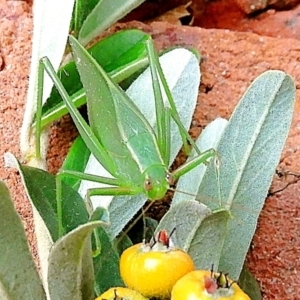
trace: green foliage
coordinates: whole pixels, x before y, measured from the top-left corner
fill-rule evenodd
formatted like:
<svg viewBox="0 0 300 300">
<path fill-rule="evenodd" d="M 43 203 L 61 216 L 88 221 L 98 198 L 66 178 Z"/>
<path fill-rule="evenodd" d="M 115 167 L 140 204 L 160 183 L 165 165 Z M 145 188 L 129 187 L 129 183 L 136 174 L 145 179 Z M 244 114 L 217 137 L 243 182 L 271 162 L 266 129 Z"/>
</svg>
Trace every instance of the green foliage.
<svg viewBox="0 0 300 300">
<path fill-rule="evenodd" d="M 218 177 L 215 176 L 213 167 L 209 166 L 197 192 L 205 197 L 203 203 L 214 209 L 214 204 L 206 200 L 210 197 L 220 200 L 220 206 L 229 209 L 232 217 L 229 222 L 227 235 L 223 250 L 222 260 L 220 262 L 220 268 L 229 271 L 233 279 L 238 279 L 240 273 L 257 224 L 257 219 L 262 208 L 283 149 L 289 130 L 293 113 L 295 94 L 295 88 L 293 80 L 290 76 L 281 71 L 267 71 L 255 79 L 244 95 L 233 113 L 216 149 L 220 158 L 220 165 L 218 171 Z M 231 246 L 237 243 L 241 245 L 237 248 Z M 211 189 L 214 184 L 220 189 Z M 249 209 L 240 209 L 245 206 Z M 235 257 L 235 262 L 230 258 Z"/>
<path fill-rule="evenodd" d="M 114 0 L 113 2 L 110 0 L 100 0 L 90 13 L 84 21 L 80 29 L 78 38 L 81 44 L 85 45 L 99 34 L 112 25 L 117 21 L 128 14 L 132 10 L 144 2 L 146 0 Z M 77 0 L 83 3 L 80 5 L 84 6 L 84 0 Z"/>
<path fill-rule="evenodd" d="M 125 167 L 119 156 L 124 155 L 131 161 L 135 155 L 139 155 L 140 161 L 151 156 L 156 148 L 149 147 L 151 138 L 156 141 L 166 168 L 173 162 L 186 137 L 185 129 L 189 128 L 196 103 L 200 78 L 199 63 L 195 55 L 184 49 L 176 49 L 161 56 L 162 74 L 153 51 L 149 57 L 152 74 L 149 68 L 135 80 L 125 93 L 117 84 L 144 68 L 147 64 L 146 45 L 150 39 L 149 35 L 137 30 L 119 32 L 101 41 L 86 52 L 74 38 L 70 38 L 76 61 L 63 66 L 58 73 L 60 79 L 43 109 L 42 127 L 70 111 L 81 135 L 72 147 L 61 171 L 71 176 L 56 177 L 44 171 L 19 164 L 14 157 L 11 162 L 20 172 L 30 200 L 39 215 L 47 237 L 46 253 L 41 256 L 43 276 L 43 284 L 40 282 L 27 246 L 24 233 L 5 186 L 0 183 L 1 203 L 5 218 L 0 227 L 1 244 L 0 249 L 1 279 L 0 294 L 3 299 L 45 299 L 47 294 L 52 299 L 92 299 L 110 287 L 123 285 L 118 268 L 120 252 L 132 243 L 124 229 L 148 199 L 142 190 L 134 190 L 134 183 L 141 179 L 142 173 L 132 162 Z M 290 126 L 295 98 L 295 86 L 290 76 L 280 71 L 268 71 L 257 78 L 248 89 L 228 122 L 219 118 L 208 126 L 195 143 L 202 152 L 214 148 L 218 154 L 206 164 L 191 165 L 200 156 L 195 149 L 191 153 L 183 176 L 178 180 L 177 189 L 189 194 L 176 193 L 170 209 L 159 223 L 155 230 L 165 229 L 169 232 L 177 228 L 172 238 L 174 243 L 191 255 L 197 268 L 210 269 L 212 264 L 220 270 L 228 272 L 233 279 L 238 279 L 275 169 L 279 159 Z M 126 1 L 118 4 L 120 9 L 114 14 L 117 2 L 105 1 L 86 3 L 78 1 L 73 14 L 73 28 L 83 44 L 142 1 Z M 245 290 L 251 291 L 252 299 L 259 299 L 260 294 L 253 278 L 243 270 L 241 284 Z M 132 151 L 125 150 L 127 129 L 134 130 L 142 137 L 148 135 L 147 139 L 142 138 Z M 87 197 L 87 189 L 94 188 L 100 189 L 98 185 L 90 185 L 90 179 L 103 183 L 114 183 L 117 189 L 110 187 L 100 195 Z M 89 126 L 75 109 L 87 101 Z M 44 58 L 43 63 L 53 80 L 57 79 L 50 64 Z M 16 258 L 8 255 L 11 248 L 20 250 Z M 61 220 L 63 236 L 59 236 L 59 224 L 58 219 L 62 216 Z M 149 146 L 147 156 L 138 151 Z M 56 182 L 62 179 L 61 196 Z M 38 236 L 39 251 L 43 253 L 43 245 Z M 105 113 L 103 106 L 99 106 L 99 101 L 105 101 Z M 131 121 L 124 125 L 121 121 L 126 118 Z M 111 197 L 104 204 L 106 193 Z M 179 116 L 172 106 L 173 99 Z M 98 24 L 99 17 L 105 19 Z M 105 134 L 105 126 L 110 127 Z M 61 96 L 66 89 L 62 102 Z"/>
<path fill-rule="evenodd" d="M 245 292 L 249 295 L 250 299 L 255 300 L 262 300 L 262 296 L 260 292 L 260 288 L 258 283 L 254 277 L 250 272 L 244 265 L 238 281 L 238 284 L 242 289 Z"/>
<path fill-rule="evenodd" d="M 99 1 L 100 0 L 92 0 L 86 1 L 76 0 L 74 6 L 72 19 L 71 26 L 71 31 L 73 31 L 75 36 L 78 36 L 78 34 L 85 20 L 95 7 Z"/>
<path fill-rule="evenodd" d="M 119 267 L 119 255 L 106 232 L 104 228 L 98 228 L 97 233 L 98 237 L 101 242 L 101 247 L 99 255 L 95 256 L 93 259 L 95 278 L 95 290 L 97 295 L 101 294 L 110 288 L 116 286 L 123 286 L 123 282 L 120 276 Z"/>
<path fill-rule="evenodd" d="M 213 213 L 208 207 L 194 200 L 192 201 L 185 201 L 172 206 L 163 218 L 159 224 L 156 231 L 165 229 L 170 233 L 175 227 L 176 229 L 172 237 L 173 242 L 180 248 L 189 253 L 193 259 L 196 269 L 210 269 L 213 262 L 216 269 L 219 260 L 226 233 L 226 224 L 229 218 L 229 213 L 225 210 Z"/>
</svg>

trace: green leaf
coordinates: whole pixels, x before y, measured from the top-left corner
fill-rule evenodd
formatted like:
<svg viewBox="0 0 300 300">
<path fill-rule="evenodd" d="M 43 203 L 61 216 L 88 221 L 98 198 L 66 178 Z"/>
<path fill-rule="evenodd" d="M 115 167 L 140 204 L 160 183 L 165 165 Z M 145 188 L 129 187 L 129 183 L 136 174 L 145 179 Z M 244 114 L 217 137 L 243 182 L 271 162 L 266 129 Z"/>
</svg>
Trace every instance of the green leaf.
<svg viewBox="0 0 300 300">
<path fill-rule="evenodd" d="M 55 176 L 43 170 L 19 164 L 17 161 L 17 167 L 21 174 L 24 185 L 28 196 L 35 207 L 38 211 L 45 223 L 51 235 L 53 241 L 58 240 L 58 225 L 56 209 L 57 208 L 56 195 L 56 187 Z M 80 225 L 86 223 L 89 217 L 83 200 L 77 192 L 67 185 L 63 184 L 62 195 L 62 205 L 63 225 L 65 232 L 69 232 Z"/>
<path fill-rule="evenodd" d="M 99 221 L 99 220 L 104 222 L 106 223 L 110 223 L 108 210 L 102 207 L 97 207 L 92 213 L 90 216 L 89 221 Z"/>
<path fill-rule="evenodd" d="M 204 219 L 199 227 L 195 233 L 189 247 L 188 252 L 193 259 L 197 269 L 203 269 L 210 270 L 212 265 L 217 269 L 219 265 L 221 256 L 222 248 L 227 231 L 227 226 L 228 220 L 230 216 L 227 211 L 223 210 L 219 211 L 215 211 Z"/>
<path fill-rule="evenodd" d="M 162 219 L 157 228 L 156 232 L 165 228 L 170 233 L 175 227 L 175 231 L 171 238 L 174 244 L 179 248 L 183 249 L 191 255 L 197 269 L 211 269 L 212 263 L 217 268 L 220 258 L 225 235 L 227 230 L 226 223 L 229 217 L 228 211 L 220 211 L 212 213 L 208 207 L 196 201 L 184 201 L 172 206 Z"/>
<path fill-rule="evenodd" d="M 235 281 L 241 272 L 245 257 L 257 225 L 257 219 L 262 208 L 285 142 L 291 123 L 295 99 L 295 86 L 291 77 L 280 71 L 267 71 L 254 80 L 236 108 L 227 125 L 216 149 L 219 161 L 218 174 L 214 163 L 210 163 L 201 183 L 198 194 L 202 198 L 203 202 L 213 210 L 222 207 L 229 210 L 232 217 L 229 221 L 229 230 L 224 244 L 221 263 L 219 267 L 230 274 Z"/>
<path fill-rule="evenodd" d="M 68 299 L 80 300 L 84 299 L 91 300 L 95 298 L 94 291 L 94 274 L 92 258 L 91 241 L 91 235 L 94 229 L 104 224 L 100 221 L 96 221 L 81 225 L 58 240 L 51 249 L 49 256 L 48 280 L 49 292 L 51 299 L 63 300 Z"/>
<path fill-rule="evenodd" d="M 134 244 L 132 242 L 126 233 L 122 232 L 118 237 L 113 240 L 114 246 L 116 250 L 119 255 L 120 256 L 123 252 L 125 250 Z"/>
<path fill-rule="evenodd" d="M 113 0 L 115 1 L 107 0 L 103 0 L 98 2 L 98 3 L 93 10 L 89 15 L 84 22 L 79 34 L 78 40 L 79 40 L 81 44 L 86 45 L 94 38 L 106 29 L 126 15 L 132 10 L 145 1 L 143 0 Z"/>
<path fill-rule="evenodd" d="M 133 227 L 130 227 L 130 229 L 127 233 L 129 237 L 133 244 L 139 243 L 144 240 L 149 242 L 154 235 L 158 225 L 158 221 L 154 219 L 147 217 L 143 215 L 134 225 Z M 141 210 L 140 214 L 144 214 Z"/>
<path fill-rule="evenodd" d="M 46 299 L 46 297 L 42 284 L 31 255 L 22 222 L 15 209 L 8 190 L 4 183 L 0 180 L 0 196 L 1 194 L 0 208 L 1 213 L 0 232 L 0 298 L 9 300 L 20 299 Z"/>
<path fill-rule="evenodd" d="M 97 232 L 101 245 L 100 254 L 93 259 L 94 266 L 95 280 L 95 290 L 98 296 L 107 290 L 112 287 L 120 286 L 124 286 L 123 282 L 120 276 L 119 267 L 119 256 L 117 252 L 111 243 L 109 238 L 104 228 L 99 227 L 101 228 L 97 228 Z"/>
<path fill-rule="evenodd" d="M 145 42 L 150 36 L 139 30 L 134 29 L 121 31 L 102 40 L 87 50 L 94 58 L 112 77 L 117 82 L 119 82 L 130 76 L 142 67 L 143 67 L 147 64 Z M 58 75 L 72 100 L 78 108 L 86 102 L 85 95 L 80 79 L 79 74 L 73 60 L 58 70 Z M 60 96 L 56 88 L 53 88 L 52 93 L 43 107 L 42 127 L 61 117 L 67 113 L 67 109 Z"/>
<path fill-rule="evenodd" d="M 75 1 L 75 4 L 73 12 L 73 18 L 72 23 L 73 21 L 73 25 L 72 27 L 75 34 L 73 35 L 77 36 L 82 25 L 86 18 L 91 12 L 99 1 L 100 0 L 87 0 L 89 1 L 83 0 L 79 0 Z"/>
<path fill-rule="evenodd" d="M 87 50 L 96 60 L 103 68 L 107 73 L 115 79 L 115 81 L 119 82 L 126 78 L 134 72 L 128 72 L 132 67 L 135 63 L 143 59 L 147 58 L 147 53 L 145 45 L 146 41 L 150 39 L 150 35 L 140 30 L 136 29 L 131 29 L 127 30 L 123 30 L 105 38 Z M 136 71 L 137 67 L 133 70 Z"/>
<path fill-rule="evenodd" d="M 86 146 L 84 142 L 80 136 L 78 136 L 74 142 L 68 153 L 68 154 L 60 170 L 71 170 L 81 172 L 83 172 L 85 168 L 88 161 L 90 155 L 90 151 Z M 64 177 L 62 181 L 71 187 L 76 190 L 79 188 L 81 180 L 77 178 L 71 177 Z"/>
<path fill-rule="evenodd" d="M 179 178 L 171 205 L 172 205 L 188 200 L 197 200 L 201 202 L 203 200 L 203 196 L 201 195 L 197 197 L 197 193 L 203 177 L 208 166 L 204 164 L 199 164 L 199 165 L 185 174 Z M 201 152 L 203 152 L 212 148 L 215 150 L 220 139 L 222 133 L 226 127 L 228 121 L 221 118 L 217 118 L 212 122 L 204 129 L 199 137 L 196 141 L 196 145 L 197 145 Z M 189 161 L 193 158 L 197 156 L 197 152 L 193 149 L 187 161 Z M 184 193 L 179 192 L 184 190 Z"/>
<path fill-rule="evenodd" d="M 262 297 L 259 284 L 258 283 L 254 277 L 250 272 L 244 265 L 238 281 L 237 283 L 242 290 L 249 296 L 251 300 L 260 300 L 263 298 Z"/>
</svg>

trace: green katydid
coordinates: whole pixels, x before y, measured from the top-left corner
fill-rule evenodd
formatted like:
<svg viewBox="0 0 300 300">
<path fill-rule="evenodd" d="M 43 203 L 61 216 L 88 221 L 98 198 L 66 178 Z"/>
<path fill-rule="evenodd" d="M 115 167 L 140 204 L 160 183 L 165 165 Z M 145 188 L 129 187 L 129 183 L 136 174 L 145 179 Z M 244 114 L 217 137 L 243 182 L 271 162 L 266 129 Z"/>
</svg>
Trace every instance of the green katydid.
<svg viewBox="0 0 300 300">
<path fill-rule="evenodd" d="M 87 146 L 96 158 L 114 178 L 109 178 L 72 171 L 63 171 L 57 175 L 57 209 L 60 234 L 62 236 L 61 183 L 61 176 L 67 176 L 74 177 L 110 185 L 110 187 L 94 188 L 87 192 L 87 199 L 95 195 L 135 195 L 143 193 L 151 200 L 161 199 L 178 178 L 200 164 L 205 162 L 215 153 L 213 149 L 201 153 L 181 122 L 156 55 L 151 42 L 147 42 L 147 46 L 156 104 L 157 133 L 155 132 L 141 112 L 121 88 L 113 82 L 82 46 L 71 36 L 69 40 L 78 70 L 81 76 L 81 80 L 86 91 L 89 120 L 89 126 L 75 107 L 56 74 L 49 60 L 45 57 L 41 60 L 39 70 L 42 75 L 46 71 L 54 83 L 67 107 L 70 114 L 80 134 Z M 188 141 L 196 150 L 198 155 L 187 163 L 172 172 L 168 171 L 170 156 L 170 137 L 169 130 L 171 118 L 176 122 L 186 149 Z M 168 99 L 170 108 L 165 107 L 163 101 L 162 88 Z M 83 68 L 89 68 L 93 76 L 88 78 L 83 75 Z M 38 100 L 38 117 L 41 107 L 41 93 Z M 37 120 L 37 130 L 39 136 L 39 129 Z"/>
</svg>

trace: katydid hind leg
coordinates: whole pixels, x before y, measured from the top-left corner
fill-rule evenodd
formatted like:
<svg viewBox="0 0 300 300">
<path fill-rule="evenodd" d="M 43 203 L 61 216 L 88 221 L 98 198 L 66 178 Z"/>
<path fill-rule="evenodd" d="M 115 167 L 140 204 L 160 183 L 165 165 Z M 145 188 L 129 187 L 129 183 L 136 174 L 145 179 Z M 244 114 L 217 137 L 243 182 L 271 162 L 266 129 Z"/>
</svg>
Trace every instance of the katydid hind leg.
<svg viewBox="0 0 300 300">
<path fill-rule="evenodd" d="M 71 99 L 56 73 L 51 63 L 47 57 L 42 58 L 40 63 L 43 65 L 43 68 L 47 73 L 53 82 L 67 107 L 70 114 L 80 134 L 87 146 L 90 150 L 109 172 L 113 174 L 115 171 L 116 167 L 114 162 L 111 158 L 98 140 L 94 133 L 81 115 Z"/>
<path fill-rule="evenodd" d="M 215 155 L 215 151 L 211 149 L 202 153 L 200 151 L 195 142 L 191 137 L 181 121 L 180 117 L 173 98 L 167 82 L 158 59 L 157 55 L 155 55 L 155 51 L 152 43 L 149 41 L 147 44 L 147 48 L 150 64 L 150 66 L 156 67 L 156 71 L 151 71 L 156 77 L 153 78 L 153 88 L 155 91 L 155 86 L 160 86 L 162 83 L 162 88 L 167 98 L 170 105 L 169 112 L 172 118 L 176 124 L 179 130 L 180 135 L 184 145 L 184 149 L 189 150 L 188 142 L 190 143 L 198 155 L 198 156 L 184 164 L 176 170 L 172 172 L 172 176 L 174 181 L 175 181 L 181 176 L 185 174 L 202 163 L 206 164 L 209 158 Z M 166 127 L 166 109 L 160 113 L 165 115 L 162 118 L 157 112 L 157 122 L 158 126 Z M 159 101 L 156 101 L 156 106 L 160 105 L 162 98 L 161 89 L 156 88 L 158 91 Z M 166 147 L 168 149 L 168 153 L 170 153 L 170 148 Z M 170 135 L 170 129 L 168 128 L 168 132 Z M 159 119 L 161 117 L 163 121 Z"/>
<path fill-rule="evenodd" d="M 102 152 L 98 157 L 102 164 L 105 164 L 109 172 L 111 166 L 114 164 L 111 159 L 106 153 L 92 131 L 80 114 L 75 106 L 70 99 L 70 98 L 57 75 L 54 70 L 48 58 L 46 57 L 41 59 L 39 69 L 40 73 L 39 77 L 44 76 L 44 71 L 46 71 L 54 83 L 64 101 L 67 106 L 78 129 L 86 144 L 88 139 L 92 145 L 90 149 L 95 155 L 100 152 Z M 58 221 L 58 226 L 59 236 L 63 236 L 64 232 L 62 221 L 63 220 L 62 203 L 62 183 L 61 178 L 62 174 L 56 177 L 56 183 L 57 211 Z M 103 178 L 105 177 L 100 178 L 95 175 L 94 179 L 99 182 L 117 185 L 121 183 L 116 180 L 118 179 Z M 81 177 L 83 178 L 88 176 L 88 174 L 82 174 Z M 74 177 L 74 173 L 70 172 L 69 175 Z M 77 172 L 76 176 L 80 175 Z M 40 98 L 38 102 L 41 102 Z M 88 180 L 92 180 L 89 177 Z"/>
<path fill-rule="evenodd" d="M 166 135 L 165 148 L 166 153 L 164 159 L 165 163 L 166 161 L 166 166 L 169 166 L 170 164 L 171 146 L 171 111 L 169 107 L 165 108 L 165 125 Z"/>
<path fill-rule="evenodd" d="M 38 79 L 37 96 L 37 100 L 36 119 L 35 138 L 36 140 L 36 158 L 39 159 L 41 158 L 41 143 L 40 145 L 41 139 L 41 133 L 42 129 L 41 127 L 42 109 L 42 105 L 43 105 L 42 101 L 43 96 L 44 76 L 44 68 L 43 64 L 39 61 L 38 72 Z"/>
<path fill-rule="evenodd" d="M 167 118 L 165 114 L 165 109 L 162 92 L 161 88 L 160 81 L 157 70 L 159 62 L 156 54 L 154 48 L 153 43 L 150 39 L 147 43 L 147 49 L 149 61 L 150 69 L 152 80 L 152 85 L 154 94 L 155 104 L 156 119 L 157 129 L 157 143 L 160 150 L 161 154 L 164 159 L 166 165 L 170 164 L 168 158 L 170 153 L 166 152 L 171 150 L 166 147 L 171 143 L 166 139 L 170 139 L 170 134 L 167 133 L 167 130 L 171 130 L 167 126 Z"/>
<path fill-rule="evenodd" d="M 187 141 L 193 146 L 198 155 L 199 156 L 185 164 L 173 172 L 174 181 L 201 163 L 205 163 L 208 158 L 214 155 L 214 150 L 209 150 L 203 153 L 201 153 L 196 144 L 187 131 L 181 121 L 175 104 L 170 90 L 156 54 L 152 42 L 148 41 L 147 44 L 147 49 L 151 68 L 151 72 L 153 81 L 153 89 L 157 91 L 155 99 L 156 104 L 157 116 L 157 126 L 164 127 L 157 132 L 163 131 L 163 128 L 167 128 L 166 132 L 164 136 L 167 141 L 166 135 L 170 140 L 170 128 L 166 124 L 171 120 L 168 120 L 168 115 L 171 116 L 177 125 L 183 142 L 184 144 L 185 150 L 188 148 Z M 162 83 L 162 87 L 164 92 L 167 96 L 170 106 L 170 108 L 161 109 L 161 113 L 157 108 L 163 106 L 163 98 L 160 87 L 160 82 Z M 168 143 L 165 150 L 168 149 L 168 156 L 170 152 L 170 148 Z M 158 139 L 160 136 L 158 133 Z"/>
<path fill-rule="evenodd" d="M 173 99 L 172 94 L 170 90 L 162 69 L 158 58 L 156 54 L 155 56 L 155 51 L 153 46 L 153 42 L 149 40 L 148 42 L 147 40 L 147 48 L 150 64 L 151 65 L 156 67 L 157 75 L 161 83 L 170 105 L 171 111 L 171 116 L 178 127 L 183 143 L 185 151 L 188 153 L 189 152 L 189 148 L 188 144 L 189 142 L 198 154 L 201 154 L 201 152 L 198 148 L 194 141 L 191 137 L 188 132 L 185 128 L 180 119 L 180 117 Z M 164 126 L 164 122 L 158 122 L 158 126 Z M 157 83 L 159 86 L 158 82 Z"/>
</svg>

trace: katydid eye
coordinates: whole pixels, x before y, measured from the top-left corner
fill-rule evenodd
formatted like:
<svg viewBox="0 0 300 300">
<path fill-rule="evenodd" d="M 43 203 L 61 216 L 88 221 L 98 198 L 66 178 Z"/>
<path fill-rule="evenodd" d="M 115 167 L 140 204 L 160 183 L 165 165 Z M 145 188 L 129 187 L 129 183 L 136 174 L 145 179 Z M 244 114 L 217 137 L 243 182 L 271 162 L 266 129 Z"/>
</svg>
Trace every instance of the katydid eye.
<svg viewBox="0 0 300 300">
<path fill-rule="evenodd" d="M 144 187 L 146 191 L 150 191 L 153 187 L 153 186 L 152 182 L 150 178 L 146 179 L 144 183 Z"/>
<path fill-rule="evenodd" d="M 175 181 L 173 177 L 170 173 L 167 173 L 166 175 L 166 179 L 169 185 L 172 186 L 174 185 Z"/>
</svg>

